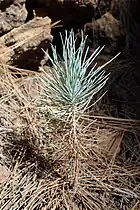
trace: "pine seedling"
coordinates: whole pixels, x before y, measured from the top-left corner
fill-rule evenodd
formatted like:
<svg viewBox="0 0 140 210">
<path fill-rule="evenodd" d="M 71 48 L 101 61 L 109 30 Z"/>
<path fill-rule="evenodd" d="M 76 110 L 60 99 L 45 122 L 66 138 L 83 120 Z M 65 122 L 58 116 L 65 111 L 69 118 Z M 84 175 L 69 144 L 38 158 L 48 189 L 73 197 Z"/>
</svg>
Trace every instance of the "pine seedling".
<svg viewBox="0 0 140 210">
<path fill-rule="evenodd" d="M 94 95 L 98 93 L 104 86 L 109 78 L 110 74 L 105 72 L 104 67 L 119 55 L 117 55 L 109 61 L 103 65 L 97 67 L 97 63 L 95 61 L 96 57 L 100 54 L 104 47 L 99 47 L 91 54 L 93 55 L 88 56 L 89 52 L 89 47 L 86 47 L 86 43 L 87 37 L 84 38 L 83 32 L 81 32 L 81 42 L 78 48 L 76 48 L 76 41 L 73 30 L 69 34 L 66 30 L 64 39 L 60 33 L 62 45 L 62 54 L 61 59 L 58 54 L 55 46 L 51 45 L 52 53 L 52 57 L 47 53 L 45 52 L 51 62 L 52 66 L 48 71 L 43 70 L 43 75 L 40 77 L 43 85 L 42 86 L 44 90 L 45 96 L 45 102 L 51 112 L 57 116 L 70 115 L 75 111 L 78 113 L 84 112 L 88 107 Z M 92 65 L 91 69 L 87 74 L 87 69 Z"/>
</svg>

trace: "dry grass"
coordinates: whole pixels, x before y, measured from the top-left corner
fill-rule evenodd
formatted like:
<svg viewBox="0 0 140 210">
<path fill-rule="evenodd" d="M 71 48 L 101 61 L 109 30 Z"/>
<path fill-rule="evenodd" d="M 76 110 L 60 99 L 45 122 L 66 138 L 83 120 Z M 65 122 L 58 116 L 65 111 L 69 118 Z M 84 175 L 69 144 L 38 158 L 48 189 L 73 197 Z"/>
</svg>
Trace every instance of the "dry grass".
<svg viewBox="0 0 140 210">
<path fill-rule="evenodd" d="M 40 103 L 40 85 L 35 75 L 31 74 L 21 76 L 21 73 L 11 73 L 5 66 L 1 64 L 0 69 L 0 138 L 2 149 L 1 162 L 9 168 L 10 172 L 9 178 L 4 182 L 0 184 L 0 210 L 16 210 L 20 209 L 35 210 L 92 210 L 117 210 L 121 209 L 130 210 L 139 210 L 139 202 L 140 192 L 139 177 L 140 173 L 139 168 L 139 153 L 140 149 L 139 136 L 139 122 L 132 120 L 127 120 L 117 119 L 92 113 L 87 113 L 80 117 L 75 116 L 72 121 L 64 121 L 53 118 L 45 108 Z"/>
</svg>

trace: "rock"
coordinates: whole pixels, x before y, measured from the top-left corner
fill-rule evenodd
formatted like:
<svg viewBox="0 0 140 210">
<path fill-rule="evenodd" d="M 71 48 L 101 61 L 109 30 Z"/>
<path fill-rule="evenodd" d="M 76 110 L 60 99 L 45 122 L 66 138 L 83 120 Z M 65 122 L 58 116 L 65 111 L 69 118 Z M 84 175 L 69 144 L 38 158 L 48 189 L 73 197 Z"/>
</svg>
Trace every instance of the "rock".
<svg viewBox="0 0 140 210">
<path fill-rule="evenodd" d="M 5 183 L 10 176 L 11 174 L 10 170 L 5 166 L 4 166 L 0 164 L 0 184 L 1 184 Z"/>
<path fill-rule="evenodd" d="M 0 0 L 0 10 L 5 11 L 5 9 L 9 7 L 10 5 L 14 3 L 14 0 Z"/>
<path fill-rule="evenodd" d="M 107 12 L 99 19 L 89 23 L 85 24 L 85 34 L 89 35 L 88 36 L 87 44 L 90 46 L 91 54 L 98 46 L 102 46 L 105 45 L 105 48 L 102 55 L 102 52 L 98 58 L 101 58 L 102 56 L 103 63 L 109 59 L 114 55 L 120 51 L 121 51 L 120 46 L 121 40 L 123 43 L 123 39 L 124 33 L 123 29 L 121 26 L 120 21 L 116 19 L 112 16 L 110 12 Z"/>
<path fill-rule="evenodd" d="M 22 25 L 25 21 L 27 17 L 27 12 L 25 8 L 25 3 L 24 5 L 22 1 L 22 3 L 18 1 L 18 3 L 16 0 L 16 3 L 11 5 L 9 6 L 11 7 L 5 8 L 7 9 L 3 12 L 0 12 L 0 35 L 4 34 L 8 32 L 14 28 L 16 28 Z"/>
<path fill-rule="evenodd" d="M 27 23 L 19 27 L 14 29 L 5 35 L 3 35 L 0 39 L 0 60 L 5 63 L 7 64 L 14 65 L 21 68 L 37 70 L 42 59 L 44 55 L 44 53 L 41 49 L 42 47 L 45 51 L 47 49 L 48 45 L 52 39 L 51 32 L 51 20 L 47 17 L 43 18 L 35 18 Z"/>
</svg>

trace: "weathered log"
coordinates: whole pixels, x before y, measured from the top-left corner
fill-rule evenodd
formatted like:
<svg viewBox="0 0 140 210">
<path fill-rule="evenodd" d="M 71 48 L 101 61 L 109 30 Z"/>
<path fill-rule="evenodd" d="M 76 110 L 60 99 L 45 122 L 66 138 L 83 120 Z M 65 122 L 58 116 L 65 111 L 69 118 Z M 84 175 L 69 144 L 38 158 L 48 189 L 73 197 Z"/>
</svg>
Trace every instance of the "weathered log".
<svg viewBox="0 0 140 210">
<path fill-rule="evenodd" d="M 35 18 L 27 23 L 19 27 L 14 29 L 0 38 L 0 60 L 6 64 L 15 65 L 21 68 L 34 69 L 38 69 L 38 67 L 44 55 L 44 53 L 41 49 L 42 47 L 45 51 L 47 49 L 48 45 L 52 39 L 51 32 L 51 20 L 47 17 L 43 18 Z"/>
</svg>

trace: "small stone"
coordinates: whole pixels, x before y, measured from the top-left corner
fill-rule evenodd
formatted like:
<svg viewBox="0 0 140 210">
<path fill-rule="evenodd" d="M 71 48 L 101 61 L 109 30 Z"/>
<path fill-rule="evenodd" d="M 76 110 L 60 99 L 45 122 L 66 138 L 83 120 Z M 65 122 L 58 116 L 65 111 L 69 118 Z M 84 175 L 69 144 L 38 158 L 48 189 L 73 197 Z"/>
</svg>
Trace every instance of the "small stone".
<svg viewBox="0 0 140 210">
<path fill-rule="evenodd" d="M 0 184 L 1 184 L 5 183 L 10 176 L 10 174 L 11 174 L 9 169 L 5 166 L 0 165 Z"/>
</svg>

